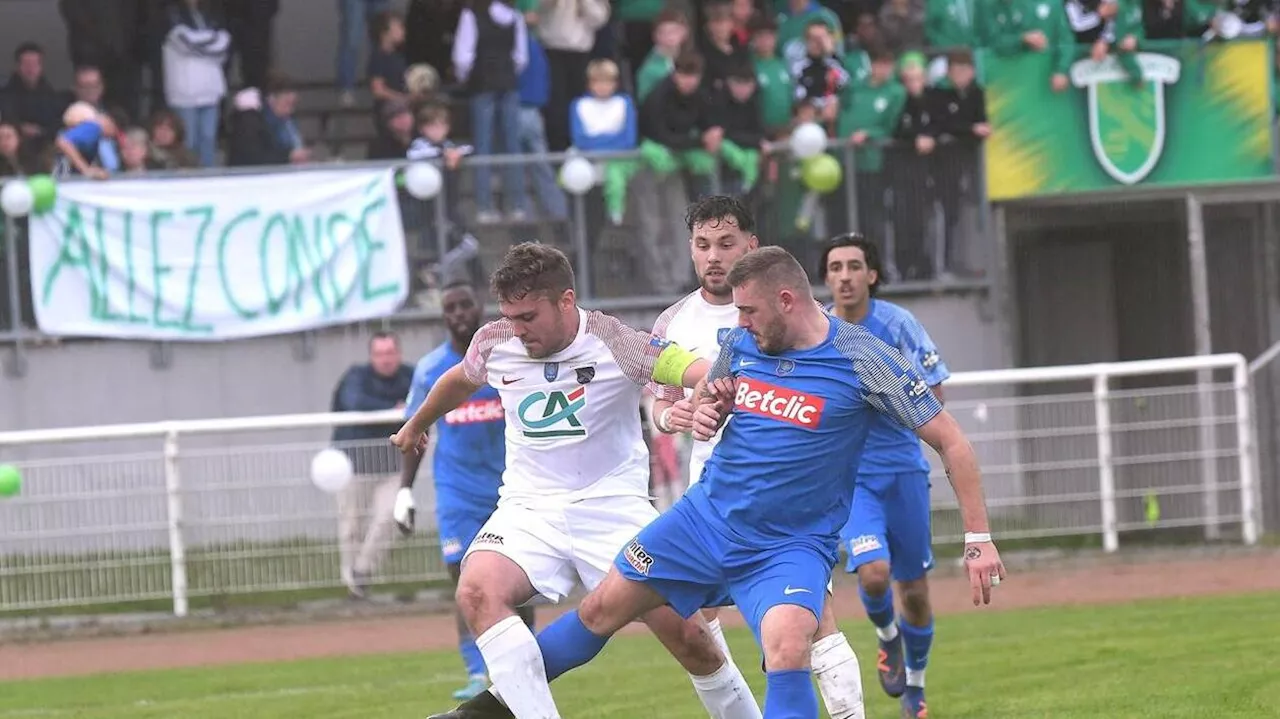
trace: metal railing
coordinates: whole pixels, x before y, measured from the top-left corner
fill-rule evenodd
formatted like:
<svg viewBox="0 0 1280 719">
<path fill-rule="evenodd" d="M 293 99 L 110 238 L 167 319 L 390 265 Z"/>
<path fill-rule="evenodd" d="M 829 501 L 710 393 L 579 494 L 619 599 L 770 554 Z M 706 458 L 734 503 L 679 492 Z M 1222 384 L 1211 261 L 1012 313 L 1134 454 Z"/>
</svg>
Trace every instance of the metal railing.
<svg viewBox="0 0 1280 719">
<path fill-rule="evenodd" d="M 188 613 L 192 599 L 341 586 L 335 538 L 338 507 L 308 481 L 308 463 L 315 452 L 329 445 L 329 427 L 399 423 L 399 411 L 371 413 L 295 415 L 167 422 L 0 433 L 0 461 L 17 464 L 26 478 L 22 496 L 0 502 L 0 613 L 168 599 L 176 615 Z M 964 426 L 981 459 L 995 532 L 1002 541 L 1070 542 L 1070 537 L 1098 537 L 1105 551 L 1116 551 L 1123 536 L 1139 541 L 1180 541 L 1177 533 L 1193 527 L 1207 538 L 1233 537 L 1251 545 L 1260 534 L 1251 389 L 1246 361 L 1237 354 L 1118 363 L 956 373 L 946 384 L 949 409 Z M 413 539 L 392 541 L 375 581 L 386 584 L 444 578 L 431 521 L 429 460 L 418 484 L 421 529 Z M 940 471 L 934 471 L 935 541 L 956 542 L 962 533 L 954 498 Z M 391 450 L 379 440 L 363 443 L 372 451 Z"/>
</svg>

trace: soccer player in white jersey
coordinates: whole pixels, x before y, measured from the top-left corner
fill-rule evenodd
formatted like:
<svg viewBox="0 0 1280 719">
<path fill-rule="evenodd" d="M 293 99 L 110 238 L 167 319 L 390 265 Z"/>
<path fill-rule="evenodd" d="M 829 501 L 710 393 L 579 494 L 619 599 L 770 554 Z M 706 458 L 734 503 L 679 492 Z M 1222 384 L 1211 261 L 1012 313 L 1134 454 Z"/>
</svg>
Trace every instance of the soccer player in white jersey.
<svg viewBox="0 0 1280 719">
<path fill-rule="evenodd" d="M 460 364 L 442 374 L 419 409 L 391 440 L 404 452 L 422 451 L 427 428 L 486 384 L 498 390 L 506 416 L 507 463 L 497 509 L 470 545 L 463 560 L 456 598 L 485 660 L 494 688 L 441 716 L 454 719 L 513 716 L 522 719 L 558 719 L 538 642 L 514 609 L 535 600 L 559 602 L 580 582 L 591 590 L 602 580 L 626 542 L 658 515 L 648 499 L 648 457 L 636 409 L 646 382 L 691 387 L 704 376 L 710 364 L 669 342 L 624 325 L 614 317 L 582 310 L 576 305 L 572 269 L 564 253 L 548 245 L 525 243 L 512 247 L 491 280 L 503 317 L 479 329 Z M 740 671 L 718 648 L 701 617 L 683 620 L 668 606 L 646 614 L 642 619 L 692 676 L 696 691 L 712 718 L 760 719 L 760 710 Z"/>
<path fill-rule="evenodd" d="M 710 360 L 719 356 L 723 339 L 739 324 L 739 312 L 733 301 L 733 291 L 727 281 L 729 270 L 738 259 L 758 246 L 753 215 L 740 201 L 728 196 L 710 196 L 692 205 L 686 215 L 692 257 L 700 287 L 665 310 L 655 322 L 653 333 Z M 838 629 L 830 601 L 824 606 L 823 621 L 813 645 L 811 664 L 824 702 L 832 719 L 861 719 L 864 715 L 860 669 L 856 656 L 846 637 Z M 691 431 L 694 408 L 687 391 L 683 400 L 671 401 L 669 388 L 651 384 L 656 397 L 653 412 L 655 426 L 666 434 Z M 710 441 L 694 443 L 690 459 L 689 476 L 690 485 L 696 483 L 722 432 L 718 432 Z M 719 607 L 701 610 L 717 642 L 727 657 L 729 652 L 719 620 Z"/>
</svg>

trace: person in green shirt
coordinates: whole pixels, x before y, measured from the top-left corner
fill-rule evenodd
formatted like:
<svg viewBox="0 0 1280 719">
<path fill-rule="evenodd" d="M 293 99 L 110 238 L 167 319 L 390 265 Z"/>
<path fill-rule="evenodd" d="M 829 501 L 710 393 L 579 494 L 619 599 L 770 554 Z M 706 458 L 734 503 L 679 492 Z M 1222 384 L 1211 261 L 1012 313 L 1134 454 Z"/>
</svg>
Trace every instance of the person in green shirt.
<svg viewBox="0 0 1280 719">
<path fill-rule="evenodd" d="M 634 70 L 639 68 L 652 48 L 652 38 L 655 20 L 667 5 L 666 0 L 612 0 L 612 19 L 621 23 L 622 37 L 624 41 L 625 55 L 630 67 Z M 522 0 L 522 2 L 530 2 L 534 0 Z"/>
<path fill-rule="evenodd" d="M 1096 62 L 1102 62 L 1109 53 L 1114 53 L 1120 66 L 1134 82 L 1142 83 L 1142 70 L 1136 59 L 1136 53 L 1140 44 L 1145 38 L 1141 4 L 1140 0 L 1111 0 L 1116 7 L 1113 17 L 1108 22 L 1102 34 L 1094 43 L 1091 49 L 1091 58 Z"/>
<path fill-rule="evenodd" d="M 883 143 L 892 137 L 905 104 L 906 92 L 895 76 L 896 61 L 894 55 L 882 46 L 871 49 L 870 74 L 867 83 L 852 94 L 851 102 L 843 106 L 837 122 L 837 137 L 855 146 L 856 192 L 858 205 L 859 229 L 877 237 L 883 235 L 885 214 L 884 196 L 886 184 L 883 178 Z"/>
<path fill-rule="evenodd" d="M 806 28 L 815 21 L 820 21 L 827 25 L 835 37 L 844 37 L 839 18 L 834 12 L 818 3 L 817 0 L 789 0 L 787 12 L 780 16 L 777 41 L 779 54 L 790 69 L 804 60 L 806 53 L 805 36 Z M 843 47 L 838 47 L 836 51 L 842 53 Z"/>
<path fill-rule="evenodd" d="M 642 103 L 650 91 L 671 74 L 675 58 L 679 55 L 689 38 L 689 22 L 686 16 L 674 10 L 667 9 L 661 12 L 655 20 L 653 28 L 653 48 L 636 72 L 635 92 L 637 103 Z"/>
<path fill-rule="evenodd" d="M 776 22 L 771 18 L 762 15 L 754 18 L 749 25 L 762 122 L 767 136 L 773 139 L 780 139 L 786 135 L 791 121 L 794 87 L 791 75 L 786 65 L 776 54 L 777 30 Z"/>
<path fill-rule="evenodd" d="M 925 9 L 925 34 L 928 46 L 934 49 L 972 47 L 976 45 L 975 26 L 976 6 L 977 0 L 926 0 Z"/>
<path fill-rule="evenodd" d="M 1068 72 L 1076 54 L 1075 37 L 1068 22 L 1064 6 L 1061 0 L 986 0 L 985 4 L 976 15 L 975 34 L 979 45 L 1002 55 L 1011 55 L 1023 52 L 1048 52 L 1051 57 L 1051 82 L 1054 92 L 1065 91 L 1069 85 Z"/>
</svg>

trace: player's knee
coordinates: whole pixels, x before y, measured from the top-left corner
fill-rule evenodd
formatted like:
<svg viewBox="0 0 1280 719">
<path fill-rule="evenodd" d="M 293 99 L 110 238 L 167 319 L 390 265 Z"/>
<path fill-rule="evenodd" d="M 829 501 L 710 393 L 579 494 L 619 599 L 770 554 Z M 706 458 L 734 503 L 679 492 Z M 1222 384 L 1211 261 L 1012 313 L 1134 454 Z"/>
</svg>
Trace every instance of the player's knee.
<svg viewBox="0 0 1280 719">
<path fill-rule="evenodd" d="M 455 591 L 455 601 L 459 611 L 470 627 L 474 630 L 477 625 L 484 624 L 486 615 L 491 614 L 491 607 L 496 601 L 483 583 L 464 576 L 459 582 Z"/>
<path fill-rule="evenodd" d="M 904 614 L 908 620 L 915 624 L 921 625 L 926 624 L 931 613 L 931 608 L 927 579 L 923 577 L 918 579 L 899 583 L 899 594 L 901 598 Z"/>
<path fill-rule="evenodd" d="M 817 617 L 807 608 L 789 605 L 780 605 L 772 608 L 767 612 L 761 626 L 761 643 L 765 658 L 766 671 L 780 671 L 802 669 L 809 667 L 811 649 L 818 626 Z"/>
<path fill-rule="evenodd" d="M 698 676 L 705 676 L 715 673 L 725 663 L 726 659 L 703 621 L 691 619 L 678 624 L 678 646 L 672 650 L 681 665 L 691 674 Z"/>
<path fill-rule="evenodd" d="M 860 566 L 857 571 L 860 585 L 863 591 L 870 596 L 877 597 L 883 596 L 890 588 L 891 576 L 889 563 L 882 561 L 875 561 Z"/>
</svg>

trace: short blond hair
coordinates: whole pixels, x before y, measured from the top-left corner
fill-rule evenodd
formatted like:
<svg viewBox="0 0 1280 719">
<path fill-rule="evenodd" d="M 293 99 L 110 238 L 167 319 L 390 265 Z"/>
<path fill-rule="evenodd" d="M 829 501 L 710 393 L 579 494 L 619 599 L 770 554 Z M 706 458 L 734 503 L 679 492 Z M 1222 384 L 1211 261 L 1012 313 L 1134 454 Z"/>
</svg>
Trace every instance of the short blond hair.
<svg viewBox="0 0 1280 719">
<path fill-rule="evenodd" d="M 586 73 L 587 79 L 592 81 L 599 80 L 605 80 L 616 82 L 619 80 L 620 72 L 616 63 L 612 60 L 606 58 L 594 59 L 588 64 Z"/>
<path fill-rule="evenodd" d="M 64 113 L 63 118 L 63 124 L 67 127 L 73 127 L 82 123 L 97 119 L 98 114 L 96 109 L 88 103 L 84 102 L 75 102 L 68 107 Z"/>
</svg>

